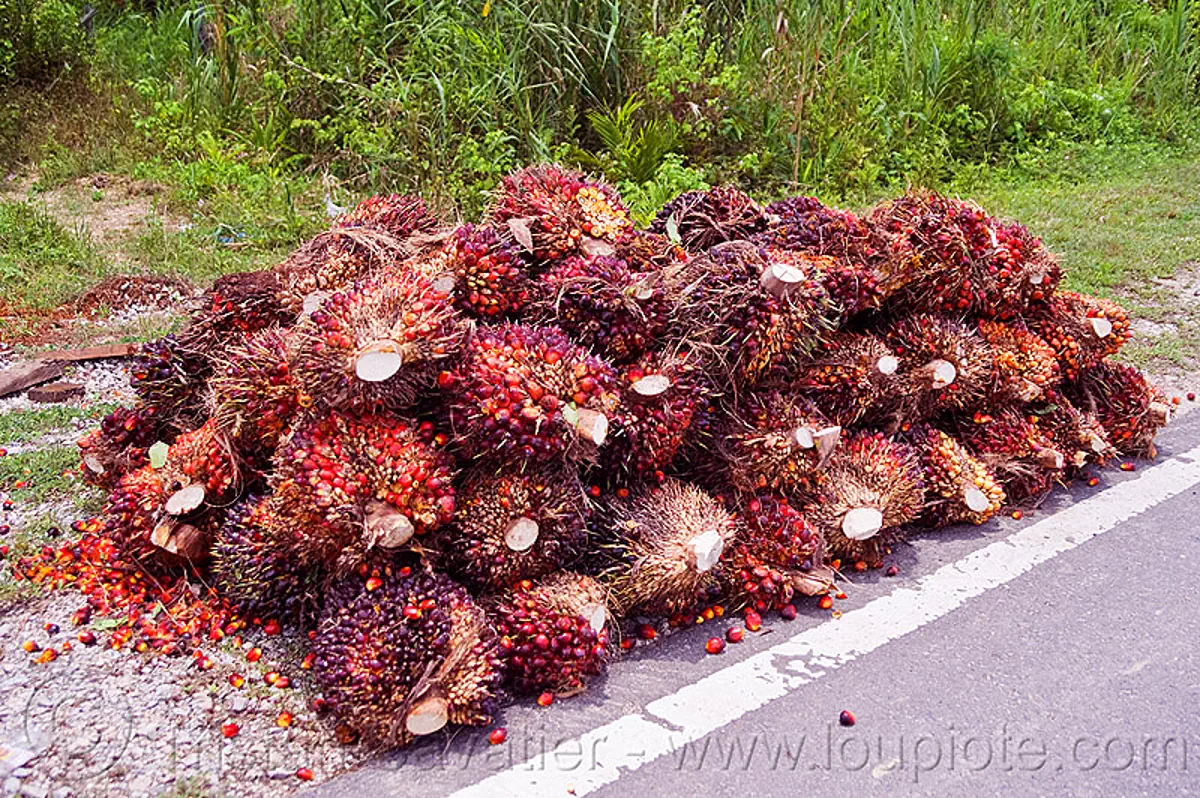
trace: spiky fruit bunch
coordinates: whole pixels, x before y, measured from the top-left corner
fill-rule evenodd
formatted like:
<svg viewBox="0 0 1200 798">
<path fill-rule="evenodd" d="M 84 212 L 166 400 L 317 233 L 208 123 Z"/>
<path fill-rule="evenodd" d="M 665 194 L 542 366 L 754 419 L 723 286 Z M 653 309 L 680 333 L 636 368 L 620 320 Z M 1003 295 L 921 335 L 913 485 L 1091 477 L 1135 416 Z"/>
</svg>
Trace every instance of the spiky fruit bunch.
<svg viewBox="0 0 1200 798">
<path fill-rule="evenodd" d="M 358 281 L 372 278 L 382 272 L 399 268 L 412 253 L 412 249 L 404 239 L 374 226 L 332 228 L 321 233 L 298 248 L 274 270 L 280 282 L 280 300 L 285 311 L 295 317 L 314 311 L 332 293 L 347 289 Z"/>
<path fill-rule="evenodd" d="M 453 276 L 455 282 L 454 293 L 455 306 L 465 313 L 480 318 L 490 318 L 504 314 L 520 312 L 530 301 L 532 294 L 532 284 L 515 246 L 504 240 L 492 227 L 476 226 L 469 223 L 457 227 L 450 236 L 436 260 L 437 268 Z"/>
<path fill-rule="evenodd" d="M 145 466 L 122 477 L 109 495 L 103 512 L 105 536 L 111 539 L 118 550 L 123 554 L 136 559 L 144 559 L 153 555 L 155 550 L 150 538 L 161 514 L 165 496 L 163 482 L 158 472 L 149 466 Z"/>
<path fill-rule="evenodd" d="M 188 417 L 201 407 L 204 382 L 211 372 L 211 364 L 206 355 L 177 335 L 173 334 L 142 344 L 130 367 L 130 384 L 143 407 L 155 407 L 159 423 L 186 425 Z"/>
<path fill-rule="evenodd" d="M 1039 411 L 1036 415 L 1038 426 L 1052 441 L 1055 449 L 1064 454 L 1068 471 L 1073 472 L 1090 463 L 1103 467 L 1118 455 L 1107 431 L 1094 412 L 1082 410 L 1066 398 L 1060 396 L 1055 404 Z"/>
<path fill-rule="evenodd" d="M 481 725 L 489 722 L 495 710 L 495 691 L 502 676 L 496 638 L 464 588 L 422 566 L 385 562 L 361 566 L 355 573 L 332 584 L 326 595 L 326 606 L 314 639 L 314 676 L 332 710 L 368 741 L 381 746 L 401 746 L 450 724 Z"/>
<path fill-rule="evenodd" d="M 1036 417 L 1026 415 L 1010 406 L 1001 409 L 993 415 L 977 412 L 970 418 L 959 419 L 953 428 L 957 438 L 969 451 L 995 473 L 1001 482 L 1009 501 L 1019 501 L 1043 494 L 1052 488 L 1054 481 L 1066 466 L 1066 457 L 1036 422 Z"/>
<path fill-rule="evenodd" d="M 994 356 L 988 343 L 976 332 L 963 324 L 938 316 L 918 314 L 901 319 L 886 330 L 886 339 L 901 359 L 901 394 L 898 398 L 899 417 L 907 421 L 923 419 L 943 411 L 975 406 L 986 394 L 993 381 Z"/>
<path fill-rule="evenodd" d="M 522 579 L 537 579 L 570 564 L 584 552 L 587 542 L 587 505 L 583 487 L 574 473 L 550 465 L 522 472 L 504 471 L 497 473 L 486 467 L 473 469 L 463 477 L 457 505 L 456 523 L 444 531 L 438 542 L 453 572 L 471 585 L 490 592 L 503 589 Z"/>
<path fill-rule="evenodd" d="M 626 362 L 639 356 L 651 342 L 666 329 L 671 308 L 661 281 L 656 275 L 634 273 L 623 260 L 609 256 L 581 257 L 572 256 L 562 259 L 540 278 L 538 287 L 539 295 L 535 314 L 542 322 L 557 324 L 583 346 L 614 362 Z"/>
<path fill-rule="evenodd" d="M 1117 451 L 1121 454 L 1153 458 L 1157 452 L 1154 441 L 1159 429 L 1167 424 L 1171 417 L 1171 406 L 1162 391 L 1148 381 L 1142 373 L 1132 366 L 1109 361 L 1105 361 L 1083 371 L 1076 382 L 1064 386 L 1068 396 L 1075 405 L 1093 413 Z"/>
<path fill-rule="evenodd" d="M 81 474 L 87 483 L 111 489 L 122 476 L 147 464 L 147 449 L 157 441 L 162 430 L 157 420 L 157 411 L 155 407 L 138 404 L 132 408 L 118 407 L 102 419 L 98 428 L 90 432 L 78 441 L 82 461 Z"/>
<path fill-rule="evenodd" d="M 698 358 L 686 351 L 672 356 L 648 353 L 621 371 L 618 388 L 620 399 L 613 418 L 612 434 L 600 454 L 601 473 L 618 481 L 648 479 L 662 481 L 665 471 L 688 442 L 693 439 L 693 423 L 703 407 L 707 383 Z"/>
<path fill-rule="evenodd" d="M 690 261 L 692 257 L 688 251 L 664 236 L 640 230 L 629 230 L 614 243 L 614 256 L 626 262 L 630 270 L 637 273 L 661 272 L 668 269 L 678 268 Z"/>
<path fill-rule="evenodd" d="M 643 488 L 626 498 L 613 498 L 604 507 L 604 526 L 614 540 L 619 559 L 605 574 L 615 602 L 625 616 L 636 611 L 654 615 L 667 615 L 686 610 L 716 589 L 714 570 L 726 546 L 734 540 L 736 528 L 731 515 L 720 502 L 696 486 L 668 478 L 660 486 Z"/>
<path fill-rule="evenodd" d="M 768 492 L 759 492 L 743 502 L 737 514 L 741 527 L 738 537 L 720 568 L 721 577 L 734 601 L 751 606 L 758 611 L 777 610 L 794 599 L 797 583 L 818 582 L 823 558 L 823 542 L 820 535 L 784 497 Z"/>
<path fill-rule="evenodd" d="M 733 407 L 715 440 L 716 452 L 723 462 L 730 481 L 739 490 L 750 492 L 768 489 L 794 497 L 812 490 L 819 479 L 819 472 L 835 449 L 841 437 L 841 428 L 830 424 L 811 402 L 796 393 L 779 390 L 773 390 L 744 395 Z"/>
<path fill-rule="evenodd" d="M 243 486 L 242 465 L 229 438 L 218 426 L 215 419 L 211 419 L 199 428 L 179 435 L 167 451 L 165 462 L 159 472 L 166 498 L 163 508 L 170 516 L 187 515 L 203 505 L 215 507 L 226 505 Z"/>
<path fill-rule="evenodd" d="M 808 358 L 794 371 L 791 386 L 818 406 L 830 421 L 846 427 L 892 404 L 902 385 L 899 371 L 901 363 L 894 350 L 882 339 L 873 335 L 839 331 L 824 337 L 809 354 Z"/>
<path fill-rule="evenodd" d="M 930 427 L 914 428 L 911 434 L 921 459 L 926 496 L 923 520 L 934 527 L 963 522 L 982 524 L 1000 510 L 1007 498 L 1003 489 L 993 472 L 980 460 L 971 455 L 957 440 L 940 430 Z"/>
<path fill-rule="evenodd" d="M 518 694 L 530 694 L 548 691 L 560 695 L 574 695 L 584 690 L 589 679 L 602 673 L 610 652 L 607 594 L 603 586 L 589 577 L 561 570 L 538 583 L 523 580 L 498 601 L 493 612 L 500 641 L 500 650 L 506 664 L 508 685 Z"/>
<path fill-rule="evenodd" d="M 1123 308 L 1110 300 L 1072 292 L 1064 291 L 1055 294 L 1049 301 L 1035 305 L 1029 321 L 1030 326 L 1056 353 L 1064 375 L 1068 380 L 1075 379 L 1081 371 L 1099 364 L 1104 358 L 1117 352 L 1131 337 L 1129 319 Z"/>
<path fill-rule="evenodd" d="M 872 212 L 869 221 L 877 236 L 882 254 L 880 269 L 893 304 L 904 309 L 937 313 L 968 314 L 1005 319 L 1024 313 L 1030 301 L 1049 296 L 1061 274 L 1056 264 L 1021 226 L 1000 224 L 977 205 L 924 191 L 911 191 L 903 197 L 881 205 Z"/>
<path fill-rule="evenodd" d="M 231 274 L 218 278 L 205 296 L 205 304 L 191 322 L 188 333 L 194 335 L 200 331 L 216 339 L 213 346 L 225 344 L 240 337 L 278 325 L 291 323 L 295 317 L 285 310 L 280 300 L 281 286 L 278 275 L 272 270 Z"/>
<path fill-rule="evenodd" d="M 827 311 L 828 298 L 822 286 L 810 276 L 786 264 L 771 262 L 762 248 L 745 242 L 731 242 L 713 247 L 708 253 L 667 275 L 668 293 L 677 297 L 677 322 L 671 330 L 690 344 L 701 347 L 714 356 L 714 377 L 721 382 L 750 386 L 789 370 L 816 340 L 815 333 Z"/>
<path fill-rule="evenodd" d="M 222 595 L 234 604 L 243 616 L 262 619 L 295 620 L 306 623 L 314 619 L 319 602 L 320 574 L 318 569 L 304 566 L 290 557 L 287 549 L 280 545 L 275 535 L 280 529 L 280 520 L 272 516 L 274 506 L 264 497 L 248 496 L 232 508 L 215 537 L 212 549 L 211 573 Z"/>
<path fill-rule="evenodd" d="M 809 276 L 823 287 L 831 305 L 831 310 L 839 320 L 845 320 L 863 311 L 879 307 L 883 296 L 877 277 L 871 267 L 848 259 L 771 247 L 766 254 L 771 262 L 786 264 Z"/>
<path fill-rule="evenodd" d="M 766 229 L 767 219 L 761 206 L 744 193 L 733 186 L 725 185 L 702 191 L 690 191 L 681 194 L 661 208 L 650 226 L 651 233 L 667 235 L 677 240 L 687 249 L 702 253 L 717 244 L 729 241 L 746 240 Z"/>
<path fill-rule="evenodd" d="M 995 380 L 991 393 L 994 401 L 1013 399 L 1020 402 L 1032 402 L 1052 397 L 1060 380 L 1060 370 L 1055 351 L 1033 332 L 1012 323 L 982 320 L 978 324 L 979 333 L 992 349 Z"/>
<path fill-rule="evenodd" d="M 504 178 L 489 212 L 490 220 L 498 226 L 507 226 L 517 240 L 540 262 L 550 262 L 577 251 L 592 238 L 612 244 L 632 227 L 628 212 L 613 189 L 605 184 L 590 180 L 581 173 L 549 163 L 522 168 Z"/>
<path fill-rule="evenodd" d="M 832 458 L 826 479 L 822 481 L 804 512 L 807 519 L 822 532 L 831 558 L 876 564 L 881 561 L 880 546 L 882 536 L 916 519 L 922 510 L 924 490 L 919 459 L 916 452 L 909 446 L 878 433 L 863 431 L 852 436 L 839 447 Z"/>
<path fill-rule="evenodd" d="M 347 228 L 366 227 L 379 229 L 399 239 L 403 239 L 420 232 L 431 232 L 437 227 L 438 221 L 428 210 L 424 201 L 420 197 L 392 194 L 372 196 L 363 199 L 350 211 L 338 217 L 332 225 L 336 228 Z"/>
<path fill-rule="evenodd" d="M 453 306 L 451 297 L 427 278 L 409 270 L 401 270 L 333 294 L 297 327 L 297 354 L 294 371 L 306 393 L 332 407 L 361 410 L 400 409 L 410 405 L 422 391 L 433 387 L 444 361 L 459 350 L 465 331 L 463 319 Z"/>
<path fill-rule="evenodd" d="M 290 365 L 293 337 L 284 329 L 272 329 L 260 332 L 229 349 L 224 363 L 218 366 L 209 383 L 212 392 L 213 416 L 218 426 L 232 438 L 240 451 L 255 459 L 265 459 L 271 454 L 301 408 L 311 404 L 311 399 L 301 391 L 292 374 Z"/>
<path fill-rule="evenodd" d="M 827 255 L 846 259 L 855 264 L 865 266 L 872 263 L 878 257 L 868 225 L 854 213 L 829 207 L 813 197 L 800 196 L 768 204 L 766 211 L 771 220 L 769 229 L 759 238 L 765 243 L 778 248 L 819 255 Z"/>
<path fill-rule="evenodd" d="M 559 328 L 509 324 L 477 330 L 469 341 L 457 370 L 443 375 L 439 381 L 451 391 L 450 412 L 460 444 L 468 456 L 512 463 L 512 458 L 547 462 L 565 454 L 573 458 L 591 456 L 605 441 L 614 404 L 615 375 L 611 367 L 572 342 Z"/>
</svg>

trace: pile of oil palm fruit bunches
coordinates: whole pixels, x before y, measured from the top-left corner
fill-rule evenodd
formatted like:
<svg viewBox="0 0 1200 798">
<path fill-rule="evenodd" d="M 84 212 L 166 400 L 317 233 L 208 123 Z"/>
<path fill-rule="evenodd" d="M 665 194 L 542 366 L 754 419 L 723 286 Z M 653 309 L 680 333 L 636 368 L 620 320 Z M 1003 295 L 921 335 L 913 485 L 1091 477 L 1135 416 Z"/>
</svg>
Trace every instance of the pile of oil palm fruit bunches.
<svg viewBox="0 0 1200 798">
<path fill-rule="evenodd" d="M 1130 338 L 1130 319 L 1114 302 L 1066 290 L 1057 260 L 1022 224 L 997 219 L 973 203 L 915 189 L 860 216 L 802 196 L 762 206 L 733 186 L 686 193 L 664 206 L 648 229 L 638 229 L 613 187 L 560 166 L 537 164 L 503 178 L 482 221 L 452 225 L 434 216 L 419 198 L 391 195 L 368 198 L 273 269 L 219 278 L 182 331 L 143 346 L 132 370 L 138 403 L 116 411 L 80 442 L 85 477 L 111 491 L 99 534 L 147 571 L 192 568 L 244 615 L 298 625 L 312 637 L 315 680 L 332 710 L 365 740 L 396 747 L 451 724 L 482 725 L 511 697 L 579 693 L 617 653 L 621 624 L 688 618 L 712 605 L 767 613 L 837 589 L 838 573 L 882 566 L 898 539 L 956 524 L 981 524 L 1113 459 L 1150 455 L 1171 405 L 1137 370 L 1112 359 Z"/>
</svg>

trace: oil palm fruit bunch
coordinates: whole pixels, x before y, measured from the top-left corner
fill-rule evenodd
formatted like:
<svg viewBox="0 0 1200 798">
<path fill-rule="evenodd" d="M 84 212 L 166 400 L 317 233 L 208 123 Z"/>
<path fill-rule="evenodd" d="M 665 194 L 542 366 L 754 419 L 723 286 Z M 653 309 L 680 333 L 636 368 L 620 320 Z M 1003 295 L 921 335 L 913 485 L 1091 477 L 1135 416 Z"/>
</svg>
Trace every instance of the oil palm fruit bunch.
<svg viewBox="0 0 1200 798">
<path fill-rule="evenodd" d="M 314 637 L 314 677 L 334 713 L 374 746 L 399 747 L 451 724 L 476 726 L 489 723 L 496 709 L 495 693 L 502 677 L 495 634 L 465 589 L 417 562 L 410 564 L 386 559 L 363 566 L 329 586 L 324 610 Z"/>
<path fill-rule="evenodd" d="M 1052 398 L 1062 377 L 1055 351 L 1032 331 L 1013 323 L 982 319 L 977 326 L 979 333 L 990 346 L 993 355 L 994 383 L 990 391 L 989 402 L 1002 403 L 1009 400 L 1025 403 Z"/>
<path fill-rule="evenodd" d="M 264 460 L 269 458 L 301 409 L 311 404 L 311 398 L 301 390 L 291 371 L 294 338 L 288 329 L 275 328 L 259 332 L 230 347 L 225 362 L 218 365 L 209 381 L 213 405 L 212 415 L 218 426 L 228 434 L 240 452 L 249 459 Z"/>
<path fill-rule="evenodd" d="M 481 590 L 495 592 L 506 588 L 523 579 L 539 579 L 573 563 L 586 551 L 588 539 L 587 521 L 588 507 L 583 487 L 575 473 L 555 466 L 544 466 L 520 472 L 509 470 L 497 472 L 485 466 L 477 466 L 463 475 L 458 495 L 455 523 L 444 530 L 437 540 L 451 570 L 468 584 Z"/>
<path fill-rule="evenodd" d="M 715 451 L 734 488 L 746 492 L 765 490 L 778 491 L 786 496 L 798 497 L 814 489 L 822 470 L 838 445 L 842 432 L 841 427 L 829 423 L 812 402 L 793 391 L 774 389 L 744 395 L 737 398 L 724 420 L 714 443 Z"/>
<path fill-rule="evenodd" d="M 149 465 L 123 475 L 110 493 L 103 512 L 105 536 L 111 539 L 118 551 L 127 556 L 138 559 L 145 559 L 154 555 L 156 550 L 150 539 L 152 533 L 160 518 L 165 497 L 163 482 L 158 472 Z"/>
<path fill-rule="evenodd" d="M 1073 292 L 1064 291 L 1057 293 L 1047 301 L 1033 306 L 1029 326 L 1056 352 L 1064 378 L 1073 379 L 1082 371 L 1098 364 L 1106 357 L 1117 353 L 1132 335 L 1128 317 L 1123 308 L 1112 301 Z"/>
<path fill-rule="evenodd" d="M 575 344 L 558 328 L 507 324 L 477 329 L 468 342 L 457 368 L 438 379 L 449 392 L 450 416 L 460 445 L 466 457 L 512 463 L 514 459 L 547 462 L 565 455 L 573 459 L 593 456 L 606 439 L 615 401 L 615 374 L 612 367 Z"/>
<path fill-rule="evenodd" d="M 1154 443 L 1158 430 L 1169 422 L 1171 417 L 1171 406 L 1162 391 L 1152 384 L 1134 367 L 1110 361 L 1105 361 L 1084 370 L 1077 380 L 1064 386 L 1066 393 L 1075 405 L 1092 413 L 1106 433 L 1108 439 L 1120 454 L 1153 458 L 1157 452 Z"/>
<path fill-rule="evenodd" d="M 271 516 L 275 507 L 263 496 L 248 495 L 230 510 L 213 541 L 211 571 L 217 587 L 244 617 L 298 621 L 305 625 L 314 620 L 320 603 L 321 573 L 319 569 L 305 566 L 294 560 L 274 536 L 280 522 Z"/>
<path fill-rule="evenodd" d="M 1106 429 L 1101 423 L 1094 412 L 1082 410 L 1065 397 L 1059 397 L 1054 404 L 1039 409 L 1035 415 L 1039 429 L 1047 435 L 1056 449 L 1064 454 L 1068 474 L 1076 472 L 1089 464 L 1105 466 L 1118 455 Z"/>
<path fill-rule="evenodd" d="M 761 206 L 737 188 L 726 185 L 704 190 L 684 192 L 666 204 L 658 213 L 649 228 L 652 233 L 664 235 L 679 242 L 684 248 L 696 252 L 704 252 L 716 244 L 732 241 L 746 240 L 766 229 L 768 220 Z"/>
<path fill-rule="evenodd" d="M 202 333 L 212 339 L 211 349 L 219 349 L 243 336 L 276 326 L 293 323 L 294 316 L 285 310 L 280 300 L 281 286 L 278 275 L 269 270 L 230 274 L 218 278 L 204 296 L 204 304 L 191 320 L 188 331 L 193 338 Z"/>
<path fill-rule="evenodd" d="M 213 419 L 196 429 L 179 435 L 166 450 L 164 461 L 158 470 L 165 493 L 163 508 L 168 515 L 185 516 L 204 505 L 215 507 L 227 505 L 243 487 L 242 465 L 230 440 Z"/>
<path fill-rule="evenodd" d="M 875 566 L 881 561 L 881 543 L 900 527 L 915 520 L 923 508 L 924 488 L 919 457 L 912 447 L 876 432 L 864 430 L 851 436 L 839 446 L 831 460 L 826 479 L 821 481 L 803 512 L 805 517 L 822 533 L 830 558 Z"/>
<path fill-rule="evenodd" d="M 590 577 L 568 571 L 559 571 L 538 582 L 524 580 L 514 585 L 511 591 L 498 598 L 491 613 L 500 637 L 500 652 L 506 667 L 507 684 L 514 693 L 527 695 L 548 691 L 561 696 L 573 695 L 583 691 L 590 679 L 602 673 L 611 651 L 609 633 L 612 626 L 606 589 Z"/>
<path fill-rule="evenodd" d="M 762 248 L 746 242 L 731 242 L 713 247 L 706 255 L 695 259 L 666 277 L 668 293 L 678 298 L 675 323 L 670 327 L 673 335 L 683 338 L 683 343 L 713 355 L 712 377 L 719 387 L 756 385 L 780 374 L 789 372 L 817 340 L 817 331 L 826 313 L 828 299 L 822 286 L 806 274 L 785 263 L 771 262 Z"/>
<path fill-rule="evenodd" d="M 743 496 L 736 515 L 740 527 L 738 536 L 719 567 L 720 577 L 732 602 L 753 608 L 757 611 L 777 610 L 792 602 L 796 593 L 813 594 L 828 589 L 831 583 L 823 567 L 824 545 L 820 534 L 786 498 L 768 491 Z"/>
<path fill-rule="evenodd" d="M 925 419 L 944 411 L 976 406 L 985 396 L 991 384 L 995 358 L 989 345 L 979 334 L 965 325 L 940 316 L 916 314 L 903 318 L 886 329 L 885 338 L 901 360 L 900 378 L 899 417 L 906 421 Z"/>
<path fill-rule="evenodd" d="M 186 338 L 172 334 L 141 345 L 130 366 L 130 384 L 142 406 L 154 408 L 159 424 L 187 427 L 191 415 L 196 415 L 202 406 L 205 381 L 211 372 L 211 363 L 202 351 L 190 345 Z"/>
<path fill-rule="evenodd" d="M 609 247 L 633 227 L 628 212 L 613 189 L 605 184 L 588 179 L 585 175 L 553 164 L 541 164 L 523 168 L 505 177 L 488 212 L 489 221 L 499 227 L 507 227 L 515 238 L 539 263 L 546 264 L 581 250 L 586 252 L 598 242 L 601 251 Z"/>
<path fill-rule="evenodd" d="M 854 264 L 865 267 L 873 263 L 878 255 L 869 226 L 853 212 L 832 208 L 809 196 L 799 196 L 769 204 L 765 210 L 770 222 L 768 229 L 758 238 L 762 243 L 777 248 L 845 259 Z"/>
<path fill-rule="evenodd" d="M 501 237 L 494 228 L 466 223 L 455 229 L 434 259 L 433 268 L 452 277 L 454 284 L 453 296 L 455 306 L 464 314 L 484 319 L 521 312 L 531 300 L 533 285 L 515 245 Z"/>
<path fill-rule="evenodd" d="M 332 227 L 344 229 L 363 227 L 381 230 L 399 239 L 403 239 L 417 233 L 431 233 L 438 225 L 438 220 L 430 214 L 423 199 L 413 196 L 391 194 L 370 196 L 360 201 L 353 209 L 337 218 Z"/>
<path fill-rule="evenodd" d="M 769 248 L 766 255 L 770 261 L 789 265 L 820 284 L 828 297 L 833 321 L 840 323 L 862 312 L 879 307 L 883 296 L 877 276 L 871 267 L 848 259 L 779 248 Z"/>
<path fill-rule="evenodd" d="M 994 414 L 976 412 L 969 418 L 958 418 L 952 428 L 957 438 L 969 452 L 985 464 L 999 479 L 1010 502 L 1039 496 L 1049 491 L 1066 466 L 1066 458 L 1046 432 L 1036 423 L 1036 416 L 1027 415 L 1010 406 L 1001 408 Z"/>
<path fill-rule="evenodd" d="M 602 531 L 612 539 L 611 549 L 615 560 L 604 574 L 615 604 L 625 616 L 635 612 L 666 616 L 685 611 L 718 590 L 714 570 L 726 548 L 735 538 L 736 526 L 731 515 L 721 502 L 694 485 L 669 478 L 660 485 L 643 487 L 626 497 L 611 497 L 602 510 Z"/>
<path fill-rule="evenodd" d="M 694 437 L 693 425 L 702 409 L 708 384 L 699 358 L 688 351 L 672 355 L 647 353 L 632 364 L 621 369 L 617 388 L 619 399 L 610 428 L 610 438 L 600 453 L 600 473 L 610 480 L 624 484 L 630 481 L 651 480 L 660 481 L 681 451 Z"/>
<path fill-rule="evenodd" d="M 614 244 L 614 256 L 624 261 L 632 272 L 639 273 L 660 272 L 681 267 L 693 258 L 690 252 L 665 236 L 641 230 L 627 230 Z"/>
<path fill-rule="evenodd" d="M 881 338 L 870 334 L 839 331 L 823 337 L 809 353 L 805 361 L 793 373 L 789 386 L 812 401 L 832 423 L 846 427 L 872 415 L 877 415 L 893 403 L 903 384 L 900 372 L 901 361 L 894 349 Z"/>
<path fill-rule="evenodd" d="M 444 363 L 460 349 L 467 328 L 450 295 L 424 276 L 410 269 L 401 269 L 372 280 L 360 282 L 327 298 L 320 307 L 298 325 L 294 373 L 305 393 L 328 406 L 361 410 L 402 409 L 413 403 L 421 392 L 433 387 Z"/>
<path fill-rule="evenodd" d="M 158 440 L 163 431 L 157 421 L 157 408 L 139 404 L 131 408 L 118 407 L 101 420 L 99 427 L 89 432 L 77 442 L 82 462 L 81 473 L 84 481 L 110 490 L 126 474 L 148 464 L 147 450 Z"/>
<path fill-rule="evenodd" d="M 908 434 L 920 458 L 926 495 L 922 521 L 934 527 L 966 522 L 977 525 L 986 522 L 1002 508 L 1007 497 L 995 474 L 980 460 L 972 455 L 954 438 L 942 431 L 931 426 L 921 425 L 912 429 Z"/>
<path fill-rule="evenodd" d="M 280 302 L 286 312 L 293 318 L 313 312 L 330 294 L 350 288 L 356 282 L 376 277 L 381 273 L 397 269 L 413 254 L 413 248 L 408 241 L 381 228 L 370 226 L 334 227 L 317 235 L 302 245 L 274 269 L 280 286 Z"/>
</svg>

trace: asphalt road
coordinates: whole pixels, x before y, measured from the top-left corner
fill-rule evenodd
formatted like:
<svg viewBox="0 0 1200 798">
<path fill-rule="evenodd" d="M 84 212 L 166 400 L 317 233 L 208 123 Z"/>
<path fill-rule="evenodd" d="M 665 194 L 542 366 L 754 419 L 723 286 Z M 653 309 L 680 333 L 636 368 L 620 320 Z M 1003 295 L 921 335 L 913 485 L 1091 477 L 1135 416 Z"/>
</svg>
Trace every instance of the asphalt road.
<svg viewBox="0 0 1200 798">
<path fill-rule="evenodd" d="M 714 657 L 704 654 L 704 641 L 737 620 L 689 629 L 622 659 L 587 694 L 543 708 L 528 703 L 508 708 L 500 722 L 509 730 L 506 744 L 489 746 L 486 730 L 459 730 L 390 755 L 309 791 L 309 795 L 445 795 L 473 787 L 478 795 L 768 795 L 1009 795 L 1132 796 L 1200 795 L 1200 618 L 1196 572 L 1200 563 L 1200 449 L 1200 412 L 1179 419 L 1161 436 L 1159 460 L 1128 474 L 1112 469 L 1101 472 L 1101 486 L 1058 493 L 1026 518 L 917 536 L 892 557 L 902 572 L 892 579 L 877 571 L 855 577 L 837 620 L 807 601 L 793 623 L 769 617 L 762 632 Z M 746 671 L 791 639 L 835 639 L 843 631 L 849 647 L 823 662 L 819 645 L 807 654 L 808 670 L 760 703 L 745 697 L 768 693 L 777 674 Z M 1009 573 L 987 589 L 969 581 L 998 573 L 985 558 L 997 543 L 1022 540 L 1045 549 L 1061 520 L 1064 551 Z M 1173 470 L 1189 469 L 1164 501 L 1149 498 L 1129 520 L 1107 522 L 1111 508 L 1151 495 Z M 861 621 L 873 608 L 901 607 L 893 630 Z M 687 695 L 691 708 L 663 712 L 660 698 Z M 712 682 L 712 716 L 731 719 L 706 723 L 703 691 Z M 858 719 L 852 728 L 837 722 L 844 708 Z M 947 600 L 942 586 L 961 592 L 963 599 Z"/>
</svg>

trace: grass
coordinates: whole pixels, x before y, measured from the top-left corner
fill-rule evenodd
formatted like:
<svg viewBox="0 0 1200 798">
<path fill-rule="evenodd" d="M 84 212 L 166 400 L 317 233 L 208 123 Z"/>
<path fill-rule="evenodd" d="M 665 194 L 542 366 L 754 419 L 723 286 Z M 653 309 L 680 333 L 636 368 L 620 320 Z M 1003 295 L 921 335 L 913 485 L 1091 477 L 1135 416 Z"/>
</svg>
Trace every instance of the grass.
<svg viewBox="0 0 1200 798">
<path fill-rule="evenodd" d="M 106 262 L 96 248 L 85 229 L 69 229 L 33 202 L 0 202 L 0 292 L 8 303 L 28 305 L 37 308 L 52 308 L 70 299 L 106 274 Z"/>
<path fill-rule="evenodd" d="M 17 454 L 12 454 L 0 459 L 0 491 L 5 492 L 15 503 L 34 505 L 46 502 L 68 499 L 72 501 L 77 511 L 84 513 L 96 511 L 103 497 L 101 491 L 84 483 L 72 473 L 79 465 L 79 455 L 75 446 L 54 446 Z"/>
<path fill-rule="evenodd" d="M 55 406 L 30 410 L 18 410 L 0 414 L 0 445 L 31 442 L 46 434 L 70 428 L 80 428 L 80 422 L 95 422 L 115 409 L 116 404 L 106 403 L 83 408 Z"/>
</svg>

